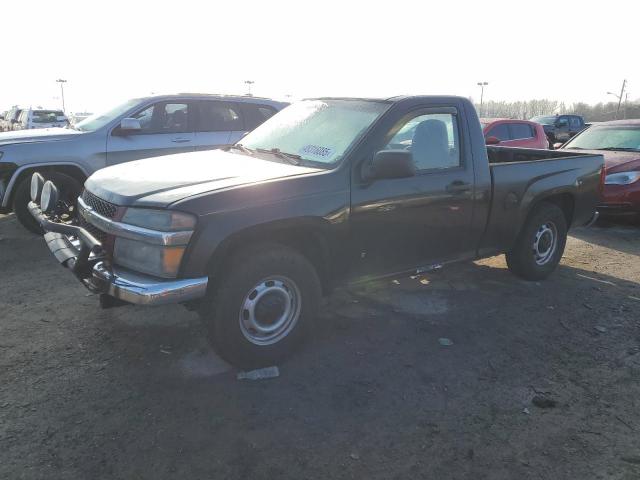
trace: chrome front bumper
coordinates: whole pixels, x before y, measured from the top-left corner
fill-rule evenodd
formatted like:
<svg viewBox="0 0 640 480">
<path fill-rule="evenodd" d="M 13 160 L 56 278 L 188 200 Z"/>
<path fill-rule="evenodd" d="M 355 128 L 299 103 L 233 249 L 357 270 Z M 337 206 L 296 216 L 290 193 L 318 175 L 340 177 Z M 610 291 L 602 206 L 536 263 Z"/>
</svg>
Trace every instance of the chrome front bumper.
<svg viewBox="0 0 640 480">
<path fill-rule="evenodd" d="M 165 280 L 109 265 L 105 261 L 100 242 L 84 229 L 80 227 L 51 221 L 34 202 L 29 202 L 29 210 L 47 232 L 44 237 L 50 250 L 61 264 L 72 271 L 85 287 L 95 293 L 105 294 L 124 302 L 143 305 L 157 305 L 186 302 L 203 297 L 206 293 L 208 277 Z"/>
<path fill-rule="evenodd" d="M 162 280 L 125 270 L 121 270 L 115 267 L 109 270 L 103 262 L 97 262 L 92 269 L 93 280 L 103 292 L 113 297 L 126 302 L 143 305 L 158 305 L 184 302 L 200 298 L 205 295 L 208 281 L 208 277 L 170 280 Z"/>
</svg>

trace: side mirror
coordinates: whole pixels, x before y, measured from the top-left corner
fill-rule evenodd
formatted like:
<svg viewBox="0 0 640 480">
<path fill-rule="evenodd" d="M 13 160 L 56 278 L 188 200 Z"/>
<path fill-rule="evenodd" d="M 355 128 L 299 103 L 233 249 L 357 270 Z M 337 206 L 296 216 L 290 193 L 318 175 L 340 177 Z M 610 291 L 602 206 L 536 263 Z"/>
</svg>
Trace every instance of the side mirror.
<svg viewBox="0 0 640 480">
<path fill-rule="evenodd" d="M 553 149 L 556 150 L 562 147 L 563 143 L 559 142 L 553 144 Z"/>
<path fill-rule="evenodd" d="M 486 145 L 497 145 L 500 143 L 500 139 L 494 136 L 488 136 L 485 141 Z"/>
<path fill-rule="evenodd" d="M 139 120 L 134 118 L 122 118 L 119 128 L 117 130 L 117 134 L 122 135 L 126 135 L 141 130 L 142 128 Z"/>
<path fill-rule="evenodd" d="M 383 150 L 376 153 L 372 162 L 369 177 L 373 179 L 384 179 L 405 178 L 415 176 L 416 171 L 412 153 L 407 150 Z"/>
</svg>

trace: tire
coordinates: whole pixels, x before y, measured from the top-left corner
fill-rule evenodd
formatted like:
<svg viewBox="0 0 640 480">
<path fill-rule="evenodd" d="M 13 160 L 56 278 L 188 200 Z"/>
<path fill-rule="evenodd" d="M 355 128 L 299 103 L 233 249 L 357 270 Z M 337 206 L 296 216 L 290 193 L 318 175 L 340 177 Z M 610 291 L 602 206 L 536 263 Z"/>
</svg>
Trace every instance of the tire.
<svg viewBox="0 0 640 480">
<path fill-rule="evenodd" d="M 553 203 L 541 202 L 529 215 L 520 233 L 512 250 L 506 253 L 507 265 L 511 272 L 524 279 L 534 281 L 545 279 L 555 270 L 563 254 L 567 237 L 567 223 L 563 211 Z"/>
<path fill-rule="evenodd" d="M 13 209 L 19 222 L 28 230 L 35 234 L 42 235 L 44 231 L 30 213 L 28 209 L 28 204 L 31 200 L 30 193 L 31 176 L 28 175 L 19 182 L 13 200 Z M 55 183 L 59 190 L 61 200 L 73 206 L 74 212 L 76 207 L 77 199 L 81 192 L 82 186 L 74 177 L 59 173 L 52 173 L 44 175 L 47 180 L 51 180 Z"/>
<path fill-rule="evenodd" d="M 206 328 L 213 347 L 220 356 L 236 367 L 246 369 L 275 365 L 288 356 L 301 344 L 309 330 L 316 313 L 321 294 L 320 282 L 316 270 L 304 256 L 289 248 L 274 244 L 264 244 L 235 255 L 224 270 L 223 275 L 207 295 L 200 316 Z M 273 331 L 262 333 L 259 329 Z"/>
</svg>

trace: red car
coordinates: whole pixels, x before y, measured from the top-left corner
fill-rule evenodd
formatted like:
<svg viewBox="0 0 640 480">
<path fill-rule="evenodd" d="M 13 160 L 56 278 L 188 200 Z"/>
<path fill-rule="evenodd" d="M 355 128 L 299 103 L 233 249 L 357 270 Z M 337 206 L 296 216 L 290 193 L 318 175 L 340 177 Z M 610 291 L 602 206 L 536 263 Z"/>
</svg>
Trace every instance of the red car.
<svg viewBox="0 0 640 480">
<path fill-rule="evenodd" d="M 549 142 L 545 133 L 542 125 L 534 122 L 522 120 L 503 119 L 481 118 L 481 122 L 485 139 L 487 145 L 496 145 L 514 147 L 544 149 L 550 148 Z"/>
<path fill-rule="evenodd" d="M 564 144 L 561 149 L 577 150 L 603 154 L 605 159 L 605 175 L 601 203 L 598 209 L 601 213 L 640 215 L 640 119 L 633 120 L 622 120 L 598 123 L 584 130 Z"/>
</svg>

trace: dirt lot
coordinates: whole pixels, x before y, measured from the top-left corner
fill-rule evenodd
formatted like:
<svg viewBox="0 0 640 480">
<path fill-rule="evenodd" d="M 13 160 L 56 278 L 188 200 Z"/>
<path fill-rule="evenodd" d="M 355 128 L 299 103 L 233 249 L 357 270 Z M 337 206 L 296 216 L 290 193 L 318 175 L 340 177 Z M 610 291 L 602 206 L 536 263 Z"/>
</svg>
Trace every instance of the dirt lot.
<svg viewBox="0 0 640 480">
<path fill-rule="evenodd" d="M 545 283 L 525 283 L 508 274 L 502 256 L 473 264 L 452 266 L 424 276 L 339 291 L 327 299 L 312 342 L 281 367 L 279 379 L 239 382 L 234 371 L 211 353 L 195 314 L 178 307 L 99 309 L 96 301 L 49 254 L 42 239 L 25 234 L 11 216 L 0 219 L 0 479 L 202 479 L 346 478 L 511 479 L 640 479 L 640 229 L 627 224 L 574 231 L 560 269 Z M 440 338 L 451 339 L 452 345 L 441 345 Z"/>
</svg>

